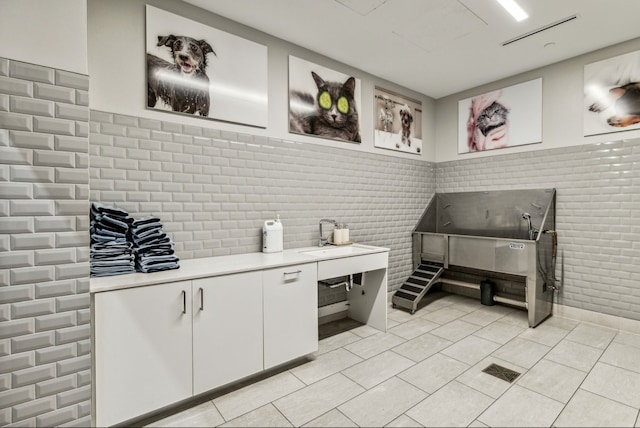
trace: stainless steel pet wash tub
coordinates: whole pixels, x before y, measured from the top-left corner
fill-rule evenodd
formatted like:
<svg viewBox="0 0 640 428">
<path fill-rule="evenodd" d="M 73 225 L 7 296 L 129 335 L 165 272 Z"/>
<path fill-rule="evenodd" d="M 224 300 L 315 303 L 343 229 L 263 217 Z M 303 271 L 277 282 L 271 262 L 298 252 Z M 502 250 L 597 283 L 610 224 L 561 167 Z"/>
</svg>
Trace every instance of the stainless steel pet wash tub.
<svg viewBox="0 0 640 428">
<path fill-rule="evenodd" d="M 472 288 L 475 295 L 480 290 L 482 304 L 504 303 L 527 309 L 529 326 L 533 328 L 551 314 L 554 290 L 556 289 L 555 266 L 557 243 L 555 228 L 555 189 L 529 189 L 486 192 L 436 193 L 413 231 L 413 262 L 415 271 L 392 297 L 393 306 L 404 308 L 414 313 L 420 301 L 433 285 Z"/>
</svg>

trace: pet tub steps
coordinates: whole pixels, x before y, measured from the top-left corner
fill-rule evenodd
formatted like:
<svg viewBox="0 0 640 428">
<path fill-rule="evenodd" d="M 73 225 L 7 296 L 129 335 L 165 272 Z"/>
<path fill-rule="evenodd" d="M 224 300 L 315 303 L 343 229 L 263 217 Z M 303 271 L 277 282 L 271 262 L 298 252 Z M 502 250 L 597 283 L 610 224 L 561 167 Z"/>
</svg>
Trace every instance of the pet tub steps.
<svg viewBox="0 0 640 428">
<path fill-rule="evenodd" d="M 399 307 L 409 310 L 411 314 L 414 314 L 419 303 L 429 290 L 437 281 L 444 269 L 442 264 L 428 262 L 422 261 L 417 268 L 394 294 L 392 297 L 392 305 L 394 308 Z"/>
</svg>

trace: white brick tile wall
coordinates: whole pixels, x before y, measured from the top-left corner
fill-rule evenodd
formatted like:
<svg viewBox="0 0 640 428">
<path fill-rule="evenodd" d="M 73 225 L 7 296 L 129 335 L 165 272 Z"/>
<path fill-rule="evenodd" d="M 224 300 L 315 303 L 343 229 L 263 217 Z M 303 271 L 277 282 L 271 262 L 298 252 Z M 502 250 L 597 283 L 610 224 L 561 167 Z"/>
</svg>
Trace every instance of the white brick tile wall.
<svg viewBox="0 0 640 428">
<path fill-rule="evenodd" d="M 34 84 L 30 81 L 26 81 L 12 78 L 4 77 L 0 77 L 0 90 L 3 94 L 23 96 L 32 97 L 34 90 Z"/>
<path fill-rule="evenodd" d="M 75 89 L 61 87 L 48 84 L 37 83 L 33 83 L 33 96 L 40 99 L 45 99 L 63 103 L 75 103 Z M 26 96 L 30 96 L 30 94 L 26 94 Z"/>
<path fill-rule="evenodd" d="M 90 160 L 91 170 L 90 200 L 105 202 L 126 209 L 134 216 L 155 215 L 161 218 L 165 231 L 172 235 L 179 256 L 183 259 L 261 251 L 261 229 L 263 221 L 280 213 L 285 228 L 284 243 L 286 248 L 316 245 L 319 218 L 330 217 L 349 224 L 353 241 L 391 247 L 389 281 L 390 289 L 397 289 L 411 270 L 411 232 L 435 188 L 435 164 L 417 160 L 393 158 L 379 154 L 369 154 L 197 127 L 91 110 Z"/>
<path fill-rule="evenodd" d="M 637 262 L 640 258 L 640 230 L 639 226 L 640 211 L 636 209 L 640 194 L 637 185 L 640 181 L 640 172 L 636 167 L 640 152 L 640 140 L 600 143 L 520 154 L 500 155 L 475 159 L 438 163 L 436 170 L 437 191 L 442 192 L 556 187 L 557 191 L 556 227 L 558 232 L 559 252 L 557 276 L 561 276 L 561 264 L 564 264 L 564 280 L 561 291 L 557 295 L 557 301 L 561 304 L 607 314 L 640 320 L 640 270 Z"/>
<path fill-rule="evenodd" d="M 2 375 L 0 425 L 51 426 L 82 420 L 85 424 L 90 411 L 90 396 L 86 385 L 78 386 L 77 372 L 90 373 L 90 354 L 79 356 L 77 350 L 81 341 L 84 352 L 89 347 L 88 238 L 89 181 L 88 104 L 88 76 L 0 58 L 0 181 L 0 249 L 2 253 L 0 279 L 0 366 L 6 375 Z M 85 311 L 82 322 L 78 322 L 79 310 Z"/>
</svg>

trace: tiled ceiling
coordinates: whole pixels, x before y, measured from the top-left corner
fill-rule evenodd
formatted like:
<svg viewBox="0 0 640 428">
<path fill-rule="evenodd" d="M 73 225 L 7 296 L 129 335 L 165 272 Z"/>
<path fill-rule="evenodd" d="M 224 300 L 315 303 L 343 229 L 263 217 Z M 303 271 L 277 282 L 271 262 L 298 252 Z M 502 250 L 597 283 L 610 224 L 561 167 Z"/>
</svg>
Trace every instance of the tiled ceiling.
<svg viewBox="0 0 640 428">
<path fill-rule="evenodd" d="M 396 83 L 436 99 L 445 96 L 640 36 L 640 0 L 517 0 L 530 17 L 518 23 L 494 0 L 184 0 L 197 6 L 306 48 L 379 77 Z M 503 47 L 505 42 L 576 15 L 576 18 Z"/>
</svg>

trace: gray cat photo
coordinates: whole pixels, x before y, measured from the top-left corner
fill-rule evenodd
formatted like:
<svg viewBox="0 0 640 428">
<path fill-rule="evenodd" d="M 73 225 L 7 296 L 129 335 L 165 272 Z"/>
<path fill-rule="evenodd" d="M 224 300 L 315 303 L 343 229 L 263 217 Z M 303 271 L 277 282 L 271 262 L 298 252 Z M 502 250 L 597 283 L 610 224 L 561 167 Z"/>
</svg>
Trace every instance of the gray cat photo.
<svg viewBox="0 0 640 428">
<path fill-rule="evenodd" d="M 298 58 L 289 56 L 289 130 L 293 133 L 312 135 L 328 139 L 360 143 L 361 141 L 358 108 L 360 104 L 360 80 Z"/>
</svg>

